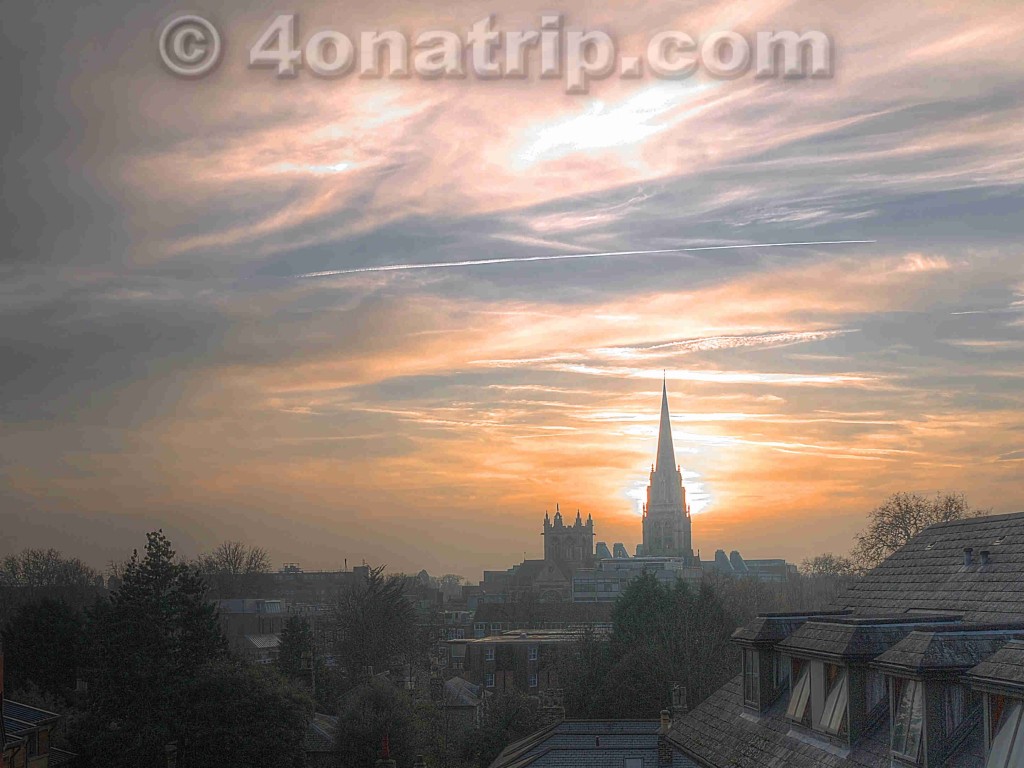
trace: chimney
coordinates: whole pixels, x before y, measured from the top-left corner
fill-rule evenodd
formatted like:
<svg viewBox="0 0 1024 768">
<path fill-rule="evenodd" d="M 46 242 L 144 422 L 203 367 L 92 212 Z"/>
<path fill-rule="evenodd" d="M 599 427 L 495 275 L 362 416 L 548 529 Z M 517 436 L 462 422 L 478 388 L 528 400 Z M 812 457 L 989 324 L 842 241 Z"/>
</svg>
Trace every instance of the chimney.
<svg viewBox="0 0 1024 768">
<path fill-rule="evenodd" d="M 391 758 L 390 751 L 389 735 L 385 735 L 382 740 L 381 749 L 381 758 L 376 761 L 375 768 L 397 768 L 397 764 L 395 760 Z"/>
<path fill-rule="evenodd" d="M 973 563 L 973 548 L 969 547 L 965 547 L 963 550 L 964 558 L 964 566 L 971 566 Z"/>
<path fill-rule="evenodd" d="M 661 710 L 660 717 L 660 726 L 658 736 L 658 766 L 671 766 L 673 761 L 673 751 L 668 741 L 667 737 L 672 725 L 670 710 Z"/>
<path fill-rule="evenodd" d="M 990 552 L 987 550 L 983 550 L 979 552 L 980 556 L 981 565 L 986 565 L 990 564 Z"/>
<path fill-rule="evenodd" d="M 673 718 L 684 714 L 688 711 L 687 702 L 687 691 L 686 687 L 677 682 L 671 682 L 671 697 L 672 703 L 671 710 Z"/>
</svg>

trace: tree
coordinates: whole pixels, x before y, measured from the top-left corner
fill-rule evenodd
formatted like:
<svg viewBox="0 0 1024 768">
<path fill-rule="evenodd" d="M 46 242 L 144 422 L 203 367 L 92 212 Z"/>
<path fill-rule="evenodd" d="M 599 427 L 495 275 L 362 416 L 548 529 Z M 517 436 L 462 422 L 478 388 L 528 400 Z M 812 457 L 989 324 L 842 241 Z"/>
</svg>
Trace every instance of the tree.
<svg viewBox="0 0 1024 768">
<path fill-rule="evenodd" d="M 180 711 L 182 737 L 179 743 L 179 765 L 183 768 L 301 768 L 304 758 L 303 737 L 314 704 L 308 697 L 272 667 L 247 665 L 236 660 L 222 659 L 205 666 L 201 675 L 188 679 L 183 688 L 183 700 L 189 704 Z"/>
<path fill-rule="evenodd" d="M 226 657 L 226 645 L 218 627 L 214 606 L 205 600 L 206 586 L 197 572 L 185 563 L 177 562 L 169 541 L 160 531 L 147 534 L 146 556 L 140 558 L 137 550 L 125 567 L 121 586 L 91 612 L 92 667 L 89 677 L 89 718 L 80 735 L 84 754 L 106 766 L 157 765 L 164 760 L 164 745 L 175 740 L 184 746 L 193 735 L 183 728 L 185 712 L 196 703 L 188 698 L 190 686 L 204 675 L 203 668 Z"/>
<path fill-rule="evenodd" d="M 384 566 L 379 566 L 370 570 L 367 578 L 340 593 L 331 615 L 336 635 L 335 652 L 340 661 L 348 670 L 351 680 L 361 679 L 371 669 L 375 672 L 385 671 L 399 664 L 410 663 L 425 654 L 428 646 L 417 625 L 415 611 L 407 595 L 408 582 L 398 577 L 384 577 Z"/>
<path fill-rule="evenodd" d="M 812 558 L 805 559 L 802 563 L 800 569 L 802 574 L 809 577 L 830 577 L 837 578 L 855 576 L 856 570 L 855 565 L 850 558 L 832 553 L 823 553 Z"/>
<path fill-rule="evenodd" d="M 210 585 L 212 591 L 221 598 L 242 597 L 244 593 L 256 589 L 256 577 L 270 571 L 270 557 L 264 549 L 234 541 L 224 541 L 213 550 L 198 557 L 196 563 L 199 570 Z"/>
<path fill-rule="evenodd" d="M 490 698 L 484 706 L 480 724 L 467 741 L 468 752 L 466 756 L 480 766 L 489 766 L 505 746 L 538 730 L 542 725 L 537 699 L 516 691 L 499 694 Z"/>
<path fill-rule="evenodd" d="M 56 549 L 25 549 L 19 554 L 6 556 L 0 563 L 0 586 L 36 588 L 49 587 L 94 587 L 99 574 L 77 558 L 66 558 Z"/>
<path fill-rule="evenodd" d="M 6 658 L 8 682 L 11 689 L 35 685 L 42 693 L 55 696 L 67 701 L 74 690 L 79 671 L 85 663 L 86 644 L 84 615 L 61 601 L 45 599 L 37 603 L 26 603 L 18 607 L 2 632 L 4 652 Z"/>
<path fill-rule="evenodd" d="M 867 570 L 875 567 L 927 527 L 934 524 L 989 514 L 990 510 L 971 509 L 963 495 L 953 493 L 937 494 L 933 500 L 914 493 L 898 493 L 891 496 L 869 513 L 869 523 L 867 529 L 858 535 L 853 555 L 858 566 Z"/>
<path fill-rule="evenodd" d="M 308 622 L 296 615 L 292 615 L 285 622 L 282 628 L 278 649 L 277 664 L 282 673 L 294 679 L 307 677 L 312 667 L 312 635 Z"/>
<path fill-rule="evenodd" d="M 391 758 L 400 766 L 411 765 L 420 747 L 413 701 L 407 693 L 396 688 L 389 682 L 372 680 L 350 691 L 343 700 L 339 709 L 335 740 L 339 767 L 360 766 L 372 766 L 382 755 L 383 745 L 387 743 Z"/>
</svg>

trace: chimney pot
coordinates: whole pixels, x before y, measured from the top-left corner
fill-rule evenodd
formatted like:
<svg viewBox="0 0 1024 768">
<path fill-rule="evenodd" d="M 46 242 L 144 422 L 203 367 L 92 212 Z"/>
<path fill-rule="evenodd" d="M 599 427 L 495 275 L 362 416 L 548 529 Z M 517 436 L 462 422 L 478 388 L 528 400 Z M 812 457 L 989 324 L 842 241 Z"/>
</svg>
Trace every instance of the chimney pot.
<svg viewBox="0 0 1024 768">
<path fill-rule="evenodd" d="M 964 565 L 968 566 L 972 565 L 973 561 L 973 548 L 969 547 L 965 547 L 963 550 L 964 558 Z"/>
<path fill-rule="evenodd" d="M 988 565 L 990 562 L 990 552 L 987 550 L 983 550 L 980 552 L 981 564 L 984 565 Z"/>
</svg>

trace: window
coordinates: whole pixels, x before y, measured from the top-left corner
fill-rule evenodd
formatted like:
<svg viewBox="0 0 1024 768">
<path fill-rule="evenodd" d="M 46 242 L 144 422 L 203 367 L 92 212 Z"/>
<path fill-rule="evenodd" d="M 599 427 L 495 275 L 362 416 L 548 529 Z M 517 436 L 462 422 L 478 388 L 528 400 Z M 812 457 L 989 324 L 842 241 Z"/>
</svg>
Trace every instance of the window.
<svg viewBox="0 0 1024 768">
<path fill-rule="evenodd" d="M 869 714 L 878 706 L 885 701 L 886 695 L 885 677 L 881 672 L 870 670 L 866 674 L 865 687 L 866 709 Z"/>
<path fill-rule="evenodd" d="M 623 768 L 643 768 L 643 762 L 642 758 L 625 758 Z"/>
<path fill-rule="evenodd" d="M 914 680 L 907 680 L 901 682 L 897 707 L 893 723 L 891 747 L 893 752 L 916 762 L 919 756 L 923 724 L 924 708 L 923 704 L 924 684 Z"/>
<path fill-rule="evenodd" d="M 994 732 L 986 768 L 1014 768 L 1024 763 L 1024 725 L 1022 725 L 1022 713 L 1024 713 L 1024 704 L 993 696 L 990 702 L 990 715 Z"/>
<path fill-rule="evenodd" d="M 495 661 L 495 648 L 492 646 L 487 646 L 485 649 L 485 661 Z"/>
<path fill-rule="evenodd" d="M 944 732 L 947 738 L 952 736 L 964 720 L 966 705 L 966 690 L 961 684 L 946 685 L 943 692 Z"/>
<path fill-rule="evenodd" d="M 494 673 L 485 673 L 485 687 L 489 688 L 493 688 L 495 685 L 495 677 Z"/>
<path fill-rule="evenodd" d="M 757 651 L 750 649 L 744 649 L 743 654 L 743 688 L 744 702 L 750 704 L 757 706 L 759 705 L 759 655 Z"/>
<path fill-rule="evenodd" d="M 826 665 L 826 675 L 829 686 L 819 726 L 827 732 L 834 735 L 845 735 L 848 731 L 847 719 L 848 703 L 848 674 L 846 670 L 834 665 Z"/>
<path fill-rule="evenodd" d="M 534 688 L 538 687 L 538 676 L 535 672 L 529 675 L 529 687 Z"/>
<path fill-rule="evenodd" d="M 528 651 L 528 661 L 536 661 L 538 658 L 538 646 L 529 646 Z"/>
<path fill-rule="evenodd" d="M 810 694 L 811 684 L 809 663 L 793 660 L 793 673 L 795 681 L 786 714 L 787 718 L 805 725 L 810 725 Z"/>
<path fill-rule="evenodd" d="M 780 691 L 788 687 L 789 681 L 789 665 L 786 664 L 781 654 L 777 652 L 771 653 L 772 669 L 772 677 L 776 690 Z"/>
</svg>

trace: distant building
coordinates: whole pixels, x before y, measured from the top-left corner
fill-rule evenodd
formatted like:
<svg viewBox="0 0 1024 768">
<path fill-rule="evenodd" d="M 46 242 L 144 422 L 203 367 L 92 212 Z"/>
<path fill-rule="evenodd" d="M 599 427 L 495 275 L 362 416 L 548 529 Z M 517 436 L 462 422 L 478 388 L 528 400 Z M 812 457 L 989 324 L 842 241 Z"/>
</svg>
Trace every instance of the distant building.
<svg viewBox="0 0 1024 768">
<path fill-rule="evenodd" d="M 763 559 L 747 560 L 742 557 L 738 551 L 734 550 L 727 556 L 724 550 L 720 549 L 716 551 L 714 560 L 701 563 L 702 568 L 707 572 L 732 577 L 745 577 L 768 583 L 783 583 L 790 579 L 795 578 L 798 574 L 796 565 L 789 563 L 783 559 Z"/>
<path fill-rule="evenodd" d="M 548 629 L 570 631 L 589 629 L 600 631 L 610 630 L 613 605 L 609 603 L 598 603 L 594 604 L 521 602 L 501 604 L 484 604 L 479 606 L 474 616 L 473 638 L 481 638 L 510 631 L 537 630 Z"/>
<path fill-rule="evenodd" d="M 693 561 L 690 509 L 686 501 L 686 493 L 682 481 L 681 471 L 675 460 L 667 393 L 667 384 L 663 382 L 663 388 L 656 464 L 652 467 L 647 494 L 647 501 L 644 505 L 642 529 L 643 537 L 642 552 L 644 556 L 675 557 Z"/>
<path fill-rule="evenodd" d="M 561 649 L 579 639 L 579 632 L 549 629 L 513 631 L 465 641 L 452 641 L 453 645 L 464 646 L 463 675 L 468 681 L 490 693 L 502 693 L 515 691 L 538 696 L 542 691 L 559 688 L 558 669 Z"/>
<path fill-rule="evenodd" d="M 627 557 L 601 560 L 595 569 L 576 571 L 573 576 L 572 589 L 572 600 L 576 603 L 614 602 L 633 579 L 643 573 L 650 573 L 663 583 L 670 586 L 678 580 L 682 580 L 691 586 L 698 587 L 703 577 L 703 571 L 698 564 L 684 558 L 662 557 Z"/>
</svg>

